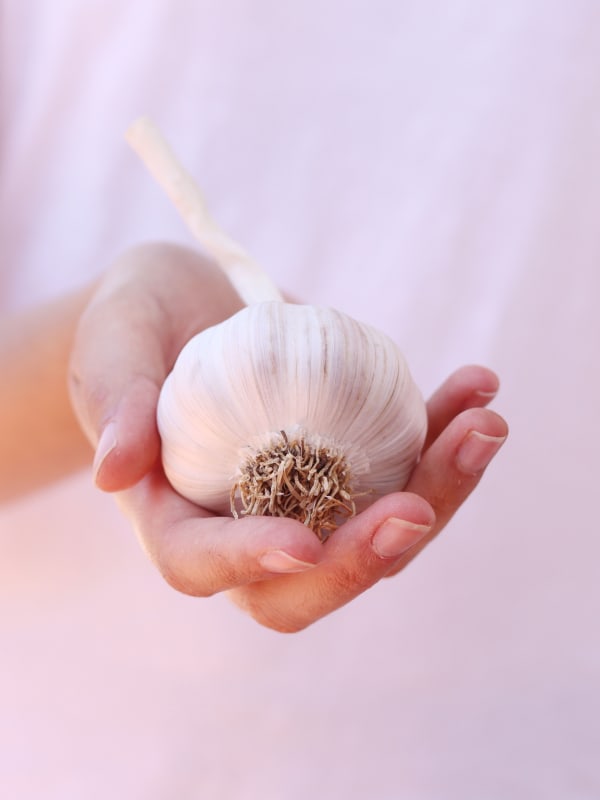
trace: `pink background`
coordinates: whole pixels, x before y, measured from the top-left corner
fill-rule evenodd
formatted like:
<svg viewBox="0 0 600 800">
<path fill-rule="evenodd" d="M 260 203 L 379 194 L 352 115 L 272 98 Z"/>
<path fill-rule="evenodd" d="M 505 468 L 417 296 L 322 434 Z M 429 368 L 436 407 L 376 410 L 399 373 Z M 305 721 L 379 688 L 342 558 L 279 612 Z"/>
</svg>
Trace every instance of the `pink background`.
<svg viewBox="0 0 600 800">
<path fill-rule="evenodd" d="M 0 791 L 9 798 L 201 798 L 241 800 L 315 797 L 443 800 L 600 797 L 600 683 L 598 490 L 600 379 L 598 370 L 600 271 L 600 7 L 593 1 L 477 3 L 234 0 L 97 2 L 6 0 L 0 24 L 1 245 L 0 304 L 20 309 L 96 275 L 121 248 L 148 237 L 189 241 L 177 217 L 121 140 L 125 127 L 142 112 L 155 117 L 202 186 L 221 225 L 245 245 L 285 289 L 312 302 L 336 306 L 389 332 L 400 344 L 425 395 L 461 363 L 482 362 L 498 371 L 503 387 L 495 406 L 511 423 L 511 438 L 477 491 L 440 538 L 407 570 L 301 634 L 286 637 L 260 628 L 220 597 L 198 601 L 175 594 L 152 569 L 110 498 L 95 491 L 87 472 L 0 510 Z"/>
</svg>

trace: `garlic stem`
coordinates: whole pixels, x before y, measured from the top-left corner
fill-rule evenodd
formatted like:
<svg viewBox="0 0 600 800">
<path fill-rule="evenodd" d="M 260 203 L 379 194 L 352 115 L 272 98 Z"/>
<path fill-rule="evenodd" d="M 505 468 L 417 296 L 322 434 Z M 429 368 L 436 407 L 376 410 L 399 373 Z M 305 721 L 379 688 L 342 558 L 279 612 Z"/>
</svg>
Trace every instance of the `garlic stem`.
<svg viewBox="0 0 600 800">
<path fill-rule="evenodd" d="M 209 215 L 204 198 L 195 182 L 179 162 L 168 143 L 153 122 L 147 118 L 143 117 L 135 121 L 126 132 L 126 140 L 144 163 L 150 173 L 168 196 L 192 234 L 221 267 L 244 303 L 248 305 L 269 300 L 283 301 L 283 297 L 274 283 L 264 271 L 239 245 L 224 234 Z"/>
</svg>

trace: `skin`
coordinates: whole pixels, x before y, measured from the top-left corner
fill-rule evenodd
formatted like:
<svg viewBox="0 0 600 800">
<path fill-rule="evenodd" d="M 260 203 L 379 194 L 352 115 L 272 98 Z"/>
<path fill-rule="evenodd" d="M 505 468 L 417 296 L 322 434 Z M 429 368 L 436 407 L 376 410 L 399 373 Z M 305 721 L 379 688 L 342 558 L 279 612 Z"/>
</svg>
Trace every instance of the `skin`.
<svg viewBox="0 0 600 800">
<path fill-rule="evenodd" d="M 74 415 L 69 399 L 67 380 L 68 360 L 79 316 L 92 295 L 94 287 L 88 286 L 47 304 L 19 314 L 0 316 L 0 365 L 2 377 L 0 384 L 0 502 L 10 500 L 58 479 L 90 462 L 91 448 Z"/>
<path fill-rule="evenodd" d="M 131 523 L 145 551 L 171 586 L 189 595 L 203 597 L 224 591 L 260 624 L 282 632 L 297 632 L 352 600 L 382 578 L 397 574 L 441 531 L 477 485 L 487 465 L 508 434 L 505 420 L 484 407 L 498 390 L 498 379 L 488 368 L 465 366 L 450 376 L 428 402 L 429 432 L 424 453 L 404 491 L 386 496 L 349 521 L 323 545 L 309 529 L 292 520 L 259 517 L 238 519 L 220 518 L 180 497 L 168 484 L 159 462 L 160 444 L 154 416 L 160 388 L 179 351 L 192 335 L 236 312 L 243 305 L 218 268 L 192 251 L 172 245 L 152 244 L 128 251 L 109 269 L 99 284 L 63 300 L 60 317 L 52 307 L 32 323 L 38 334 L 55 343 L 47 389 L 55 394 L 51 403 L 42 403 L 39 383 L 2 391 L 0 410 L 21 403 L 8 447 L 3 442 L 8 429 L 1 416 L 0 476 L 8 494 L 37 486 L 92 459 L 86 437 L 96 451 L 94 470 L 97 487 L 113 493 Z M 10 464 L 32 413 L 40 416 L 39 428 L 50 430 L 61 419 L 60 435 L 42 436 L 43 447 L 34 452 L 40 466 L 32 477 L 25 462 L 19 462 L 17 474 Z M 29 342 L 31 371 L 37 359 L 34 336 Z M 9 362 L 19 360 L 8 346 L 1 356 Z M 19 385 L 20 370 L 10 376 Z M 71 406 L 65 396 L 68 379 Z M 19 351 L 15 334 L 11 346 Z M 12 320 L 13 335 L 19 321 Z"/>
</svg>

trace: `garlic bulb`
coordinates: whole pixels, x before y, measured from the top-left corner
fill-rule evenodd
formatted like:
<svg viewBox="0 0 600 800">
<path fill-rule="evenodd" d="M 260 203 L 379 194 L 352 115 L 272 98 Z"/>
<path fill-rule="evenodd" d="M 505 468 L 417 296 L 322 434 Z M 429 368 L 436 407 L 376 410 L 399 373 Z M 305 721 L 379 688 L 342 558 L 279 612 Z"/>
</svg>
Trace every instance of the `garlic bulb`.
<svg viewBox="0 0 600 800">
<path fill-rule="evenodd" d="M 355 511 L 355 497 L 360 505 L 404 486 L 418 458 L 427 428 L 424 402 L 396 345 L 389 338 L 335 310 L 273 302 L 249 306 L 224 322 L 195 336 L 184 348 L 162 390 L 157 414 L 166 476 L 179 493 L 198 504 L 222 514 L 229 513 L 232 493 L 239 493 L 242 513 L 260 512 L 300 519 L 323 536 L 340 518 Z"/>
<path fill-rule="evenodd" d="M 403 489 L 418 459 L 425 438 L 427 421 L 425 404 L 396 345 L 386 336 L 336 310 L 284 303 L 275 285 L 236 243 L 230 241 L 210 219 L 201 194 L 152 124 L 140 119 L 129 130 L 127 138 L 172 199 L 195 236 L 215 258 L 248 306 L 227 320 L 196 335 L 185 345 L 161 391 L 157 415 L 165 474 L 175 489 L 183 496 L 220 514 L 267 514 L 301 520 L 324 540 L 343 520 L 381 495 Z"/>
</svg>

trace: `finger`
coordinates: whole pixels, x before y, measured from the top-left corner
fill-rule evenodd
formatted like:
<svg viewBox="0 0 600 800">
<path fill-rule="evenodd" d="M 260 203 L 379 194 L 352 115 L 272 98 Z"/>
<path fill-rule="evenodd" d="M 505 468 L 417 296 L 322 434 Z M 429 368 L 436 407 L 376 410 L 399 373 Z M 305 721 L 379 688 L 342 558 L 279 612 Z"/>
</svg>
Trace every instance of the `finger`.
<svg viewBox="0 0 600 800">
<path fill-rule="evenodd" d="M 144 550 L 170 585 L 181 593 L 204 597 L 255 581 L 264 581 L 279 575 L 287 575 L 313 569 L 323 557 L 325 551 L 314 533 L 297 521 L 267 517 L 248 517 L 236 520 L 230 517 L 218 517 L 177 495 L 169 485 L 159 466 L 134 487 L 118 495 L 120 505 L 133 524 Z"/>
<path fill-rule="evenodd" d="M 160 387 L 167 372 L 163 351 L 154 329 L 151 309 L 147 308 L 143 298 L 134 304 L 130 291 L 124 290 L 91 305 L 81 318 L 70 368 L 70 389 L 72 402 L 84 431 L 96 449 L 94 472 L 97 485 L 108 492 L 131 485 L 150 469 L 158 456 L 159 440 L 155 419 L 155 413 Z"/>
<path fill-rule="evenodd" d="M 248 585 L 231 593 L 233 601 L 261 624 L 281 632 L 297 632 L 349 602 L 384 577 L 402 552 L 411 547 L 431 530 L 435 519 L 431 507 L 420 497 L 407 493 L 395 493 L 383 498 L 356 517 L 346 522 L 328 540 L 323 548 L 323 560 L 312 570 L 282 579 Z"/>
<path fill-rule="evenodd" d="M 81 424 L 96 451 L 94 469 L 97 486 L 108 491 L 115 491 L 132 485 L 151 469 L 158 457 L 160 445 L 156 422 L 156 409 L 160 388 L 181 348 L 195 333 L 222 320 L 239 309 L 240 302 L 220 269 L 190 250 L 173 245 L 146 245 L 129 251 L 112 267 L 97 294 L 82 316 L 76 336 L 70 370 L 70 387 L 72 402 Z"/>
<path fill-rule="evenodd" d="M 436 516 L 436 522 L 429 534 L 402 555 L 388 574 L 395 574 L 414 558 L 445 526 L 479 483 L 485 470 L 504 442 L 508 433 L 508 427 L 504 419 L 496 413 L 486 409 L 475 408 L 463 412 L 457 416 L 424 454 L 412 475 L 405 490 L 417 493 L 431 504 Z"/>
<path fill-rule="evenodd" d="M 485 367 L 470 365 L 456 370 L 440 387 L 431 397 L 427 403 L 428 417 L 428 431 L 424 449 L 427 449 L 447 426 L 453 418 L 466 409 L 485 406 L 494 398 L 498 391 L 499 381 L 495 373 Z"/>
</svg>

